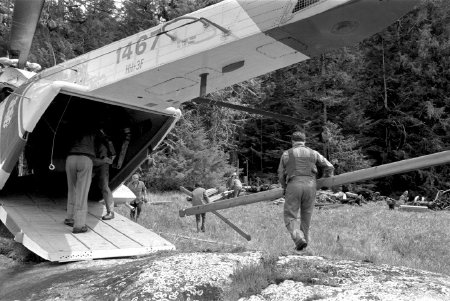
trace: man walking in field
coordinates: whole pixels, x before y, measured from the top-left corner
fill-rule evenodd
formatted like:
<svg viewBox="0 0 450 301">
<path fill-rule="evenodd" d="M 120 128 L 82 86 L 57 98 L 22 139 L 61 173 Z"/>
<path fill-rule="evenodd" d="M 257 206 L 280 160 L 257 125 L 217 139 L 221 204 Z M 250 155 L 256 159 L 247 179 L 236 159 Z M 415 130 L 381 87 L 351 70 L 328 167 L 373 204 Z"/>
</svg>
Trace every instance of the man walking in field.
<svg viewBox="0 0 450 301">
<path fill-rule="evenodd" d="M 234 172 L 231 176 L 228 185 L 230 190 L 234 191 L 232 192 L 234 193 L 230 194 L 228 198 L 234 197 L 232 198 L 238 197 L 243 187 L 242 188 L 242 183 L 239 178 L 236 172 Z"/>
<path fill-rule="evenodd" d="M 140 181 L 139 178 L 139 174 L 133 174 L 131 182 L 126 186 L 135 194 L 136 198 L 127 206 L 130 208 L 130 218 L 133 220 L 137 222 L 138 219 L 142 210 L 142 206 L 143 202 L 146 202 L 147 196 L 146 186 L 145 186 L 144 182 Z"/>
<path fill-rule="evenodd" d="M 206 193 L 205 189 L 200 186 L 203 186 L 199 183 L 195 183 L 195 188 L 192 193 L 192 206 L 196 206 L 205 204 L 210 203 L 210 201 Z M 201 220 L 201 226 L 200 230 L 205 233 L 205 223 L 206 213 L 202 213 L 200 214 L 196 214 L 196 220 L 197 232 L 199 232 L 199 228 L 200 218 Z"/>
<path fill-rule="evenodd" d="M 278 170 L 278 174 L 279 180 L 285 192 L 284 217 L 284 221 L 288 231 L 295 244 L 295 250 L 300 251 L 307 247 L 309 240 L 309 231 L 316 195 L 316 176 L 318 172 L 318 166 L 322 171 L 323 177 L 333 176 L 334 166 L 324 157 L 320 153 L 305 146 L 306 134 L 301 131 L 293 132 L 292 139 L 292 143 L 293 147 L 282 154 Z M 299 210 L 300 212 L 300 222 L 299 219 Z"/>
</svg>

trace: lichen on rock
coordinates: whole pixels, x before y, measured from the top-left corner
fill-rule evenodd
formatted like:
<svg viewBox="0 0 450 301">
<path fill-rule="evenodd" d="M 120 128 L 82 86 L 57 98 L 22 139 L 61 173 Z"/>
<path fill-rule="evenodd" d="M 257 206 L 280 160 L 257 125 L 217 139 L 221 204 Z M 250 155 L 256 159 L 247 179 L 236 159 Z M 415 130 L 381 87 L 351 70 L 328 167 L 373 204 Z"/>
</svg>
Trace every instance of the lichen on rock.
<svg viewBox="0 0 450 301">
<path fill-rule="evenodd" d="M 183 253 L 167 252 L 136 259 L 115 259 L 80 262 L 61 265 L 46 263 L 11 273 L 7 280 L 0 284 L 0 300 L 180 300 L 238 300 L 229 294 L 235 273 L 244 268 L 266 264 L 263 254 L 259 252 L 227 253 Z M 332 260 L 311 256 L 285 256 L 274 260 L 273 266 L 276 270 L 276 279 L 256 294 L 239 299 L 243 301 L 292 300 L 450 300 L 450 276 L 405 268 L 343 260 Z"/>
</svg>

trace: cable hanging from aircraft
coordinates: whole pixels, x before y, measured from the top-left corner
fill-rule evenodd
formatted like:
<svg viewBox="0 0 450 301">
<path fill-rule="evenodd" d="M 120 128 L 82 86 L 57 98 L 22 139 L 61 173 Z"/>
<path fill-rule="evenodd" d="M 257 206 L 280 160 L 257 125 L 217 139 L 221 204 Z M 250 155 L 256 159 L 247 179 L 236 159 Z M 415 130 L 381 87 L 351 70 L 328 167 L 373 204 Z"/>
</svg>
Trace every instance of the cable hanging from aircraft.
<svg viewBox="0 0 450 301">
<path fill-rule="evenodd" d="M 51 151 L 51 155 L 50 160 L 49 170 L 55 170 L 55 166 L 53 163 L 53 159 L 55 142 L 58 129 L 62 120 L 69 105 L 72 98 L 72 96 L 70 96 L 68 101 L 62 113 L 55 129 L 53 135 Z"/>
</svg>

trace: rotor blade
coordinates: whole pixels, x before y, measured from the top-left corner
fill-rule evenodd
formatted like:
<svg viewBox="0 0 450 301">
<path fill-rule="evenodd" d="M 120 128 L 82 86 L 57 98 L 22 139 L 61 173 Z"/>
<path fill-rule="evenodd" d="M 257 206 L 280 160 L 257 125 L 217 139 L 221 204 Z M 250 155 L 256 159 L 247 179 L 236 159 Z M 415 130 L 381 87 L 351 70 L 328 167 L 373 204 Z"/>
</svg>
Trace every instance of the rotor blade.
<svg viewBox="0 0 450 301">
<path fill-rule="evenodd" d="M 217 101 L 206 98 L 200 97 L 194 99 L 192 100 L 198 103 L 206 103 L 229 108 L 254 114 L 265 116 L 284 121 L 296 124 L 301 124 L 305 123 L 305 120 L 299 119 L 292 117 L 280 114 L 270 112 L 238 105 L 233 104 L 225 102 Z"/>
<path fill-rule="evenodd" d="M 403 173 L 419 169 L 450 163 L 450 150 L 437 153 L 391 163 L 369 168 L 346 173 L 327 178 L 322 178 L 317 180 L 317 188 L 336 186 L 351 183 L 372 179 Z M 276 199 L 283 196 L 283 188 L 277 188 L 267 191 L 261 192 L 208 204 L 196 206 L 190 208 L 179 210 L 180 217 L 208 212 L 215 210 L 220 210 L 248 204 Z"/>
<path fill-rule="evenodd" d="M 18 68 L 22 69 L 25 67 L 38 21 L 44 4 L 44 0 L 15 0 L 11 32 L 9 50 L 11 58 L 18 58 Z"/>
</svg>

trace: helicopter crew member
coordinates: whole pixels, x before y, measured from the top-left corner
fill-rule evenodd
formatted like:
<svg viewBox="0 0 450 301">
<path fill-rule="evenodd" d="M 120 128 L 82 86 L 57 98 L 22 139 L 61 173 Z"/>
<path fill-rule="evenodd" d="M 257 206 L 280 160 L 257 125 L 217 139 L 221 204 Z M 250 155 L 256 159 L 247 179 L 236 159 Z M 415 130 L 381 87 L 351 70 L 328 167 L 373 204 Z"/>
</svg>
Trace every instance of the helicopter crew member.
<svg viewBox="0 0 450 301">
<path fill-rule="evenodd" d="M 309 240 L 309 231 L 316 195 L 316 176 L 318 171 L 317 167 L 321 168 L 324 177 L 333 176 L 334 166 L 324 157 L 320 153 L 305 146 L 305 133 L 301 131 L 295 131 L 292 136 L 292 148 L 283 153 L 279 164 L 278 173 L 279 180 L 285 192 L 284 217 L 284 221 L 288 231 L 295 244 L 295 250 L 300 251 L 307 247 Z M 300 222 L 299 219 L 299 210 L 300 212 Z"/>
</svg>

